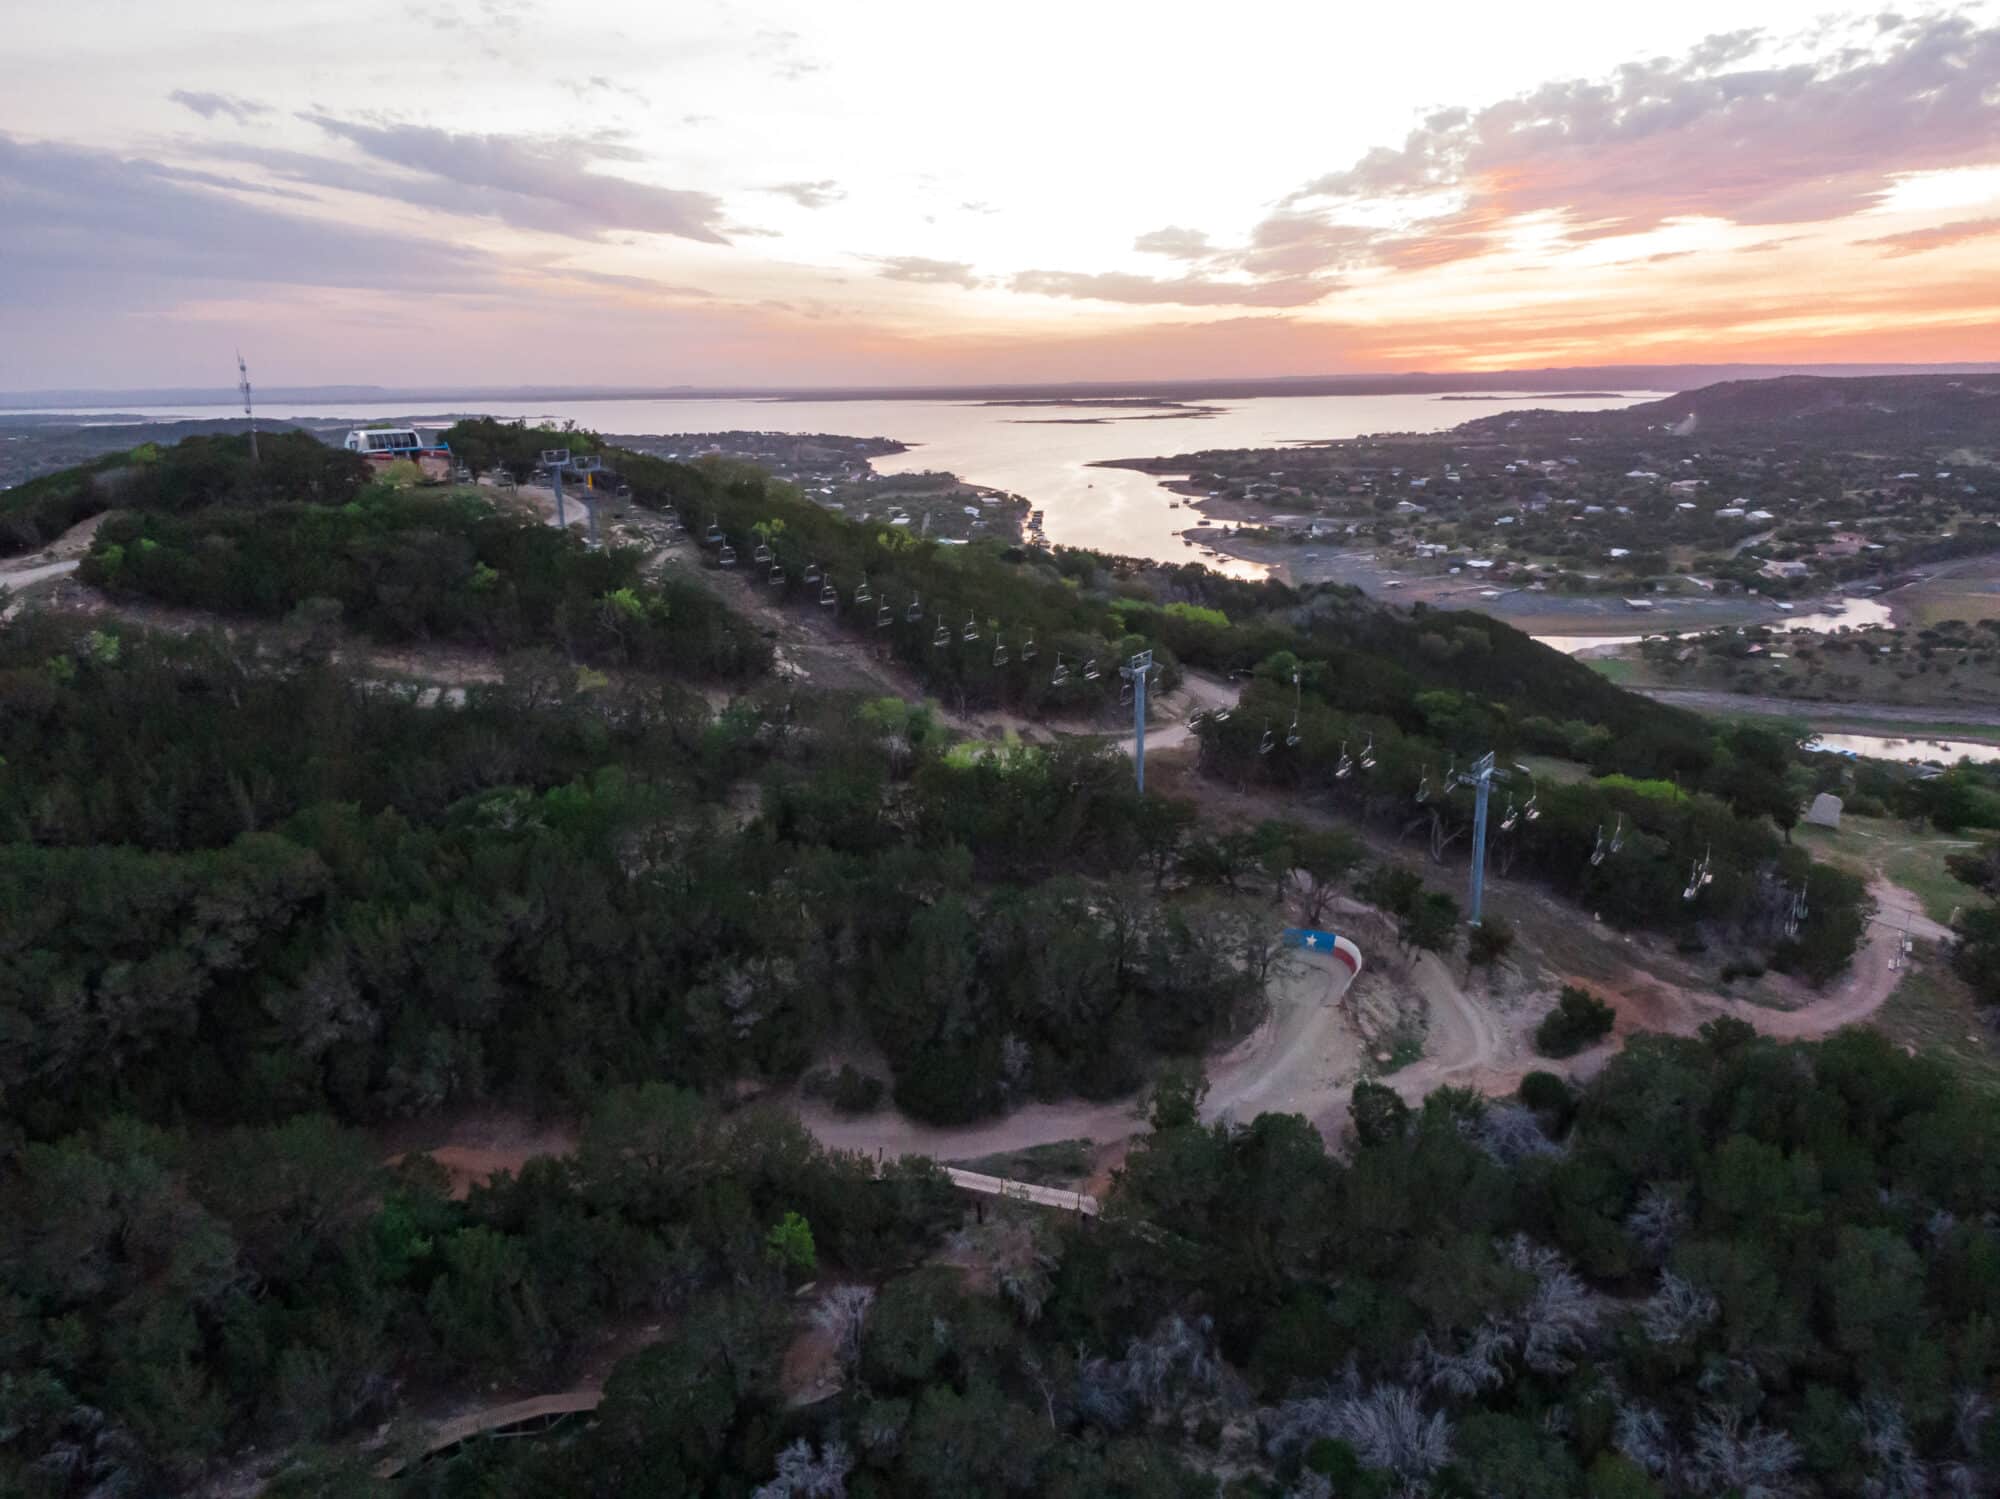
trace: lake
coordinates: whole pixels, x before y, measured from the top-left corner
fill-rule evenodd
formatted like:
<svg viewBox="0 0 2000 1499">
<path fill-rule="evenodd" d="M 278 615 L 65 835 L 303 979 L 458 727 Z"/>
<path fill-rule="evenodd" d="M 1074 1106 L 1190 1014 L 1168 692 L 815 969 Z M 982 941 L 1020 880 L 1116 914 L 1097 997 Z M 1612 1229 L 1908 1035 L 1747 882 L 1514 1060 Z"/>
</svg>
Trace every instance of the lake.
<svg viewBox="0 0 2000 1499">
<path fill-rule="evenodd" d="M 1982 763 L 2000 762 L 2000 746 L 1971 741 L 1904 738 L 1869 734 L 1819 733 L 1806 745 L 1810 750 L 1855 755 L 1912 764 L 1937 763 L 1950 766 L 1962 758 Z"/>
<path fill-rule="evenodd" d="M 1662 392 L 1628 392 L 1584 399 L 1530 393 L 1450 400 L 1447 393 L 1260 397 L 1202 402 L 1216 414 L 1061 406 L 1021 407 L 946 400 L 861 400 L 797 401 L 728 399 L 554 400 L 499 406 L 359 402 L 269 407 L 259 417 L 277 423 L 290 416 L 392 420 L 428 411 L 462 410 L 632 435 L 742 430 L 886 437 L 911 445 L 911 451 L 873 460 L 880 473 L 948 470 L 966 481 L 1021 495 L 1044 512 L 1044 530 L 1051 542 L 1177 563 L 1199 556 L 1177 533 L 1198 520 L 1152 474 L 1089 466 L 1110 459 L 1157 457 L 1205 449 L 1269 447 L 1387 432 L 1435 432 L 1480 417 L 1539 407 L 1566 411 L 1616 409 L 1661 396 Z M 229 407 L 120 408 L 150 420 L 210 419 L 231 414 Z M 1237 576 L 1264 576 L 1257 564 L 1209 558 L 1208 565 Z M 70 413 L 87 417 L 115 414 L 102 409 Z"/>
</svg>

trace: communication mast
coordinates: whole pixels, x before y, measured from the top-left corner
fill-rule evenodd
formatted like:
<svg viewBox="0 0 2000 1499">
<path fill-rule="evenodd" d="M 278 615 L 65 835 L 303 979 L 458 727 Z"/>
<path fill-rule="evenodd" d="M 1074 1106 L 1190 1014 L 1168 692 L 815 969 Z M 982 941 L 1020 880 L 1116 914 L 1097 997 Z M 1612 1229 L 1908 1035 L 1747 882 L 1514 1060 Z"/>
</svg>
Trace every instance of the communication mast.
<svg viewBox="0 0 2000 1499">
<path fill-rule="evenodd" d="M 236 354 L 239 368 L 239 381 L 238 388 L 242 398 L 244 411 L 249 423 L 249 436 L 253 462 L 258 461 L 258 442 L 252 402 L 252 386 L 247 373 L 247 366 L 239 349 Z"/>
</svg>

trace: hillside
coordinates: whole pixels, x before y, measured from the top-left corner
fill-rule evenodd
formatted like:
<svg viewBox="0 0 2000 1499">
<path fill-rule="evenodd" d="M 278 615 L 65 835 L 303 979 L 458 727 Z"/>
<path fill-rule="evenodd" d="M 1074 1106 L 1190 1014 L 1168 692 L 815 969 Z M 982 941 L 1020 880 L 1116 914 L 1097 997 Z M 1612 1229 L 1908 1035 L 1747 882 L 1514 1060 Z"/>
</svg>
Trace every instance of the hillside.
<svg viewBox="0 0 2000 1499">
<path fill-rule="evenodd" d="M 115 463 L 131 472 L 78 575 L 75 611 L 28 601 L 0 636 L 0 1454 L 0 1494 L 215 1492 L 225 1469 L 270 1479 L 269 1494 L 744 1494 L 766 1473 L 834 1472 L 815 1492 L 901 1496 L 1660 1495 L 1647 1474 L 1709 1460 L 1805 1481 L 1873 1474 L 1850 1412 L 1903 1432 L 1914 1461 L 1986 1481 L 1992 1419 L 1952 1403 L 1992 1379 L 1994 1104 L 1868 1034 L 1785 1048 L 1743 1020 L 1577 1053 L 1615 1011 L 1581 994 L 1577 1035 L 1535 1033 L 1548 1073 L 1453 1077 L 1496 1094 L 1368 1080 L 1379 1052 L 1338 1012 L 1298 1063 L 1344 1090 L 1331 1116 L 1274 1085 L 1269 1112 L 1229 1121 L 1226 1063 L 1293 999 L 1285 927 L 1366 921 L 1372 990 L 1430 1016 L 1391 1044 L 1422 1065 L 1452 1023 L 1420 976 L 1480 965 L 1479 1023 L 1527 1025 L 1575 971 L 1569 942 L 1530 961 L 1547 928 L 1618 932 L 1618 964 L 1647 951 L 1736 977 L 1831 981 L 1862 941 L 1864 884 L 1784 840 L 1806 772 L 1782 734 L 1712 725 L 1628 694 L 1489 618 L 988 541 L 953 548 L 855 524 L 742 467 L 599 450 L 632 496 L 600 552 L 489 486 L 407 491 L 330 466 L 248 470 L 237 439 L 205 438 Z M 1131 1139 L 1092 1225 L 967 1208 L 915 1154 L 839 1154 L 811 1122 L 831 1112 L 945 1131 L 1082 1102 L 1110 1107 Z M 439 1458 L 390 1489 L 364 1475 L 415 1448 L 443 1403 L 602 1389 L 598 1421 Z M 1194 670 L 1229 695 L 1156 757 L 1147 795 L 1093 727 L 1118 723 L 1117 660 L 1154 649 L 1162 698 Z M 1469 943 L 1455 898 L 1470 809 L 1448 773 L 1489 747 L 1519 772 L 1494 816 L 1495 903 Z M 548 1123 L 574 1150 L 453 1188 L 438 1132 L 468 1119 Z M 778 650 L 807 634 L 906 687 L 857 701 Z M 386 678 L 361 644 L 398 647 L 413 675 L 445 645 L 491 670 L 457 692 Z M 953 741 L 970 711 L 1022 726 L 1009 748 Z M 1730 1407 L 1697 1369 L 1761 1370 Z M 1386 1418 L 1414 1424 L 1415 1448 L 1369 1435 Z M 839 1388 L 804 1403 L 802 1365 Z M 1985 789 L 1941 787 L 1980 818 Z M 533 452 L 549 433 L 483 434 Z"/>
<path fill-rule="evenodd" d="M 1787 376 L 1771 379 L 1723 381 L 1614 412 L 1540 411 L 1477 419 L 1458 429 L 1462 433 L 1513 431 L 1522 427 L 1592 436 L 1630 436 L 1666 426 L 1688 435 L 1770 436 L 1773 440 L 1821 444 L 1835 451 L 1939 449 L 1970 445 L 1990 451 L 2000 444 L 2000 374 L 1925 375 L 1849 377 Z"/>
</svg>

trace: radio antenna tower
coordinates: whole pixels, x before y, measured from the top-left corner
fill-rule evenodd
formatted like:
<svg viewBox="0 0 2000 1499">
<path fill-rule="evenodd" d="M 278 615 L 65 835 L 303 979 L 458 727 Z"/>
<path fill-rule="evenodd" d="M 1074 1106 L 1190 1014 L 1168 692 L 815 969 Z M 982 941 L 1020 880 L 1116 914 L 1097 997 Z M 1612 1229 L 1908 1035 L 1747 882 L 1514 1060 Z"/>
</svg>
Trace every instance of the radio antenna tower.
<svg viewBox="0 0 2000 1499">
<path fill-rule="evenodd" d="M 249 435 L 253 462 L 258 461 L 258 442 L 252 402 L 252 387 L 247 372 L 247 366 L 239 349 L 236 354 L 239 368 L 239 388 L 246 417 L 249 421 Z"/>
</svg>

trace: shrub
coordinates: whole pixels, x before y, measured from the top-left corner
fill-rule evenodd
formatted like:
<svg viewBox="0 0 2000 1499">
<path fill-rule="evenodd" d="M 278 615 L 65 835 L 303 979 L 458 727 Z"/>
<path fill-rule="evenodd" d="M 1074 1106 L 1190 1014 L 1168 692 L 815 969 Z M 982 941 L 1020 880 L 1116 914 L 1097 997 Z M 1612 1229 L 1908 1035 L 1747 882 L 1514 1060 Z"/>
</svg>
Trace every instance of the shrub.
<svg viewBox="0 0 2000 1499">
<path fill-rule="evenodd" d="M 1518 1095 L 1522 1103 L 1531 1109 L 1559 1119 L 1566 1119 L 1574 1108 L 1575 1099 L 1570 1087 L 1559 1075 L 1543 1070 L 1535 1070 L 1526 1074 L 1519 1085 Z"/>
<path fill-rule="evenodd" d="M 1557 1007 L 1546 1016 L 1537 1028 L 1535 1039 L 1536 1050 L 1542 1055 L 1557 1058 L 1572 1056 L 1611 1031 L 1615 1015 L 1611 1007 L 1580 987 L 1565 984 L 1561 991 Z"/>
</svg>

